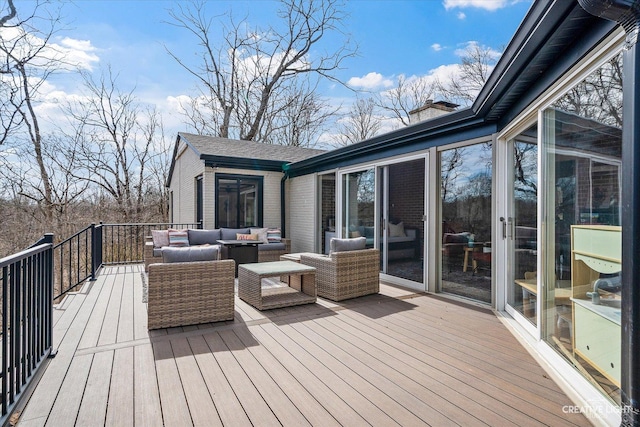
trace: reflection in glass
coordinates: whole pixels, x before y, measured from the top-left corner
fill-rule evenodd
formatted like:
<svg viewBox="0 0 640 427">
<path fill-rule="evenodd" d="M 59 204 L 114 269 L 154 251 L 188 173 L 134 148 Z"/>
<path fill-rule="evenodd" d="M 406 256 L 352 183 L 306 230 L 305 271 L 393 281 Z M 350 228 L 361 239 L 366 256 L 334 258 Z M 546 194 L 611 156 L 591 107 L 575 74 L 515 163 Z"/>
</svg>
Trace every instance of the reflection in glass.
<svg viewBox="0 0 640 427">
<path fill-rule="evenodd" d="M 260 205 L 261 193 L 261 178 L 257 178 L 238 176 L 216 177 L 217 189 L 216 227 L 240 228 L 261 225 Z"/>
<path fill-rule="evenodd" d="M 616 403 L 620 403 L 620 305 L 621 239 L 620 216 L 622 97 L 621 58 L 617 57 L 601 67 L 573 88 L 544 112 L 543 146 L 546 183 L 543 193 L 544 210 L 549 221 L 546 225 L 546 252 L 544 276 L 547 285 L 544 300 L 543 333 L 546 340 L 593 384 Z"/>
<path fill-rule="evenodd" d="M 424 233 L 424 208 L 425 162 L 423 158 L 380 167 L 379 172 L 383 169 L 388 170 L 386 187 L 388 198 L 383 205 L 386 210 L 381 220 L 388 219 L 388 231 L 385 236 L 381 236 L 380 245 L 382 257 L 386 260 L 386 270 L 383 262 L 383 273 L 423 284 L 424 274 L 423 245 Z M 379 173 L 380 194 L 384 194 L 383 174 Z"/>
<path fill-rule="evenodd" d="M 534 124 L 512 140 L 513 154 L 512 203 L 509 216 L 505 220 L 504 226 L 509 252 L 509 270 L 510 274 L 509 287 L 507 292 L 508 304 L 535 325 L 537 321 L 536 311 L 537 295 L 537 271 L 538 249 L 537 238 L 538 162 L 537 124 Z"/>
<path fill-rule="evenodd" d="M 443 151 L 440 156 L 441 188 L 442 241 L 441 260 L 441 287 L 442 291 L 470 298 L 491 304 L 491 225 L 492 147 L 491 143 L 482 143 Z"/>
<path fill-rule="evenodd" d="M 375 169 L 369 169 L 367 170 L 344 174 L 342 180 L 343 209 L 342 216 L 342 237 L 354 237 L 365 236 L 360 230 L 360 227 L 375 227 Z M 369 247 L 373 247 L 373 242 L 370 242 Z"/>
</svg>

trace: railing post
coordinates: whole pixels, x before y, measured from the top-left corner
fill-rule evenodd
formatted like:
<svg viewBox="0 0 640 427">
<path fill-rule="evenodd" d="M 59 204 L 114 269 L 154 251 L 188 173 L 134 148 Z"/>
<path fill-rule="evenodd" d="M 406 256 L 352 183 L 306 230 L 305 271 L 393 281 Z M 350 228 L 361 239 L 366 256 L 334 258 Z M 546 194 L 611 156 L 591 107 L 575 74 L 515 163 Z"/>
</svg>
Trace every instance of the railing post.
<svg viewBox="0 0 640 427">
<path fill-rule="evenodd" d="M 96 228 L 95 223 L 92 223 L 90 227 L 91 227 L 91 274 L 90 281 L 95 281 L 96 279 Z"/>
<path fill-rule="evenodd" d="M 45 333 L 45 348 L 50 348 L 49 358 L 54 358 L 58 351 L 53 349 L 53 306 L 54 284 L 54 253 L 53 251 L 54 233 L 46 233 L 43 238 L 43 243 L 52 244 L 45 253 L 45 263 L 44 274 L 45 282 L 44 284 L 45 288 L 43 293 L 45 297 L 44 306 L 46 320 Z"/>
<path fill-rule="evenodd" d="M 91 248 L 91 256 L 92 260 L 91 267 L 91 276 L 90 280 L 95 282 L 96 278 L 96 273 L 102 264 L 102 223 L 98 225 L 92 224 L 91 227 L 91 237 L 92 241 Z"/>
</svg>

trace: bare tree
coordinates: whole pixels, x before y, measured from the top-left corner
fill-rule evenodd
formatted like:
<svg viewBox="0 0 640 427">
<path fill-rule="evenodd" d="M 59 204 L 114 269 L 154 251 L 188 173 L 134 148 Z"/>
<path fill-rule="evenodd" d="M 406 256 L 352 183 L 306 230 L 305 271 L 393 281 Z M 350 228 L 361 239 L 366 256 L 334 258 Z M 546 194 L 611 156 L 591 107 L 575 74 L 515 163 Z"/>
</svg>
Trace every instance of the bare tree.
<svg viewBox="0 0 640 427">
<path fill-rule="evenodd" d="M 88 75 L 84 73 L 85 85 L 87 92 L 85 99 L 67 107 L 67 113 L 72 119 L 72 126 L 76 135 L 81 136 L 78 144 L 72 148 L 82 167 L 73 170 L 74 178 L 86 181 L 111 197 L 117 204 L 122 221 L 130 222 L 139 220 L 144 212 L 145 183 L 148 174 L 147 163 L 154 155 L 153 146 L 160 123 L 160 116 L 153 110 L 146 110 L 137 102 L 133 92 L 121 92 L 117 87 L 117 78 L 110 69 L 96 82 Z"/>
<path fill-rule="evenodd" d="M 603 123 L 612 126 L 622 128 L 622 85 L 623 81 L 622 70 L 622 55 L 618 55 L 592 73 L 584 80 L 570 90 L 554 104 L 555 108 Z"/>
<path fill-rule="evenodd" d="M 376 104 L 373 98 L 359 98 L 351 107 L 348 114 L 337 124 L 338 132 L 336 139 L 336 145 L 340 146 L 344 146 L 366 140 L 376 135 L 379 131 L 382 125 L 381 121 L 376 115 Z"/>
<path fill-rule="evenodd" d="M 154 126 L 147 126 L 147 132 L 155 133 L 152 151 L 147 161 L 148 176 L 145 180 L 145 205 L 146 209 L 150 209 L 150 215 L 149 220 L 158 220 L 161 222 L 169 222 L 169 190 L 166 186 L 171 161 L 172 151 L 172 141 L 166 137 L 163 121 L 159 114 L 154 111 L 152 120 L 148 121 Z"/>
<path fill-rule="evenodd" d="M 7 0 L 7 5 L 9 10 L 8 10 L 6 15 L 0 17 L 0 27 L 4 27 L 6 23 L 15 17 L 17 12 L 14 4 L 13 0 Z"/>
<path fill-rule="evenodd" d="M 62 67 L 63 61 L 58 53 L 51 45 L 50 40 L 59 30 L 61 24 L 59 10 L 43 7 L 46 3 L 37 2 L 32 13 L 22 18 L 14 7 L 13 2 L 9 2 L 9 15 L 2 17 L 0 41 L 0 73 L 3 77 L 0 81 L 0 126 L 0 144 L 5 144 L 10 139 L 27 138 L 32 148 L 31 154 L 36 163 L 39 174 L 38 192 L 24 195 L 35 200 L 41 208 L 46 221 L 53 220 L 54 206 L 53 184 L 46 165 L 40 119 L 35 109 L 40 89 L 50 75 Z"/>
<path fill-rule="evenodd" d="M 492 48 L 481 46 L 476 43 L 469 43 L 466 48 L 462 56 L 458 72 L 451 74 L 446 78 L 436 79 L 436 91 L 444 100 L 464 106 L 468 106 L 472 104 L 488 79 L 493 67 L 499 58 L 499 56 Z"/>
<path fill-rule="evenodd" d="M 265 136 L 259 140 L 264 143 L 303 147 L 314 147 L 319 135 L 326 130 L 329 120 L 337 114 L 338 107 L 331 107 L 328 101 L 320 96 L 316 90 L 317 82 L 313 85 L 308 79 L 299 78 L 296 82 L 277 92 L 268 107 L 268 111 L 265 115 L 271 119 L 263 121 L 259 134 Z"/>
<path fill-rule="evenodd" d="M 460 169 L 463 162 L 464 148 L 455 148 L 453 149 L 444 151 L 441 155 L 441 199 L 446 202 L 450 201 L 451 196 L 455 190 L 458 178 L 461 173 Z"/>
<path fill-rule="evenodd" d="M 321 43 L 328 32 L 340 32 L 344 17 L 337 0 L 281 0 L 281 8 L 278 14 L 281 21 L 281 27 L 247 30 L 247 21 L 236 22 L 230 17 L 229 22 L 217 25 L 207 16 L 203 1 L 183 8 L 180 4 L 177 11 L 172 11 L 170 24 L 186 30 L 196 37 L 200 48 L 201 64 L 195 67 L 175 53 L 169 52 L 171 56 L 199 82 L 200 96 L 186 108 L 188 120 L 199 132 L 228 138 L 234 137 L 246 140 L 274 141 L 269 132 L 274 132 L 278 125 L 271 125 L 279 113 L 291 105 L 292 98 L 286 94 L 297 93 L 303 86 L 296 83 L 301 76 L 311 75 L 336 80 L 331 74 L 348 58 L 355 54 L 348 41 L 328 50 Z M 223 30 L 223 42 L 217 46 L 211 30 L 219 28 Z M 298 94 L 298 98 L 307 98 L 308 93 Z M 314 122 L 324 117 L 321 113 Z M 294 145 L 298 138 L 291 138 Z"/>
<path fill-rule="evenodd" d="M 421 107 L 434 98 L 435 93 L 434 82 L 425 77 L 416 77 L 408 78 L 401 74 L 398 79 L 396 87 L 380 94 L 377 98 L 376 102 L 379 107 L 388 112 L 405 126 L 410 125 L 410 118 L 409 113 L 415 109 Z"/>
</svg>

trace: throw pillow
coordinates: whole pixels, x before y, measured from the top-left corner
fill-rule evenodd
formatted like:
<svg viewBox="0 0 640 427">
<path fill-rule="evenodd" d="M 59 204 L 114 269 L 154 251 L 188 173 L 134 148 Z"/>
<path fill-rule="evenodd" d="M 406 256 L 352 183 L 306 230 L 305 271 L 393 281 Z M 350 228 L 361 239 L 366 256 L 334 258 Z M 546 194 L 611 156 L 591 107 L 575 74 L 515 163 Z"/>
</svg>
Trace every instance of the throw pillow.
<svg viewBox="0 0 640 427">
<path fill-rule="evenodd" d="M 188 234 L 187 230 L 178 230 L 168 229 L 169 241 L 169 246 L 178 247 L 188 247 L 189 245 Z"/>
<path fill-rule="evenodd" d="M 219 259 L 219 247 L 215 245 L 210 245 L 208 246 L 182 247 L 166 247 L 162 249 L 163 263 L 186 262 L 203 261 L 214 261 Z"/>
<path fill-rule="evenodd" d="M 221 233 L 219 229 L 206 230 L 204 229 L 188 229 L 188 237 L 190 246 L 195 245 L 199 245 L 210 244 L 214 245 L 217 244 L 217 240 L 221 240 Z"/>
<path fill-rule="evenodd" d="M 267 235 L 268 228 L 250 228 L 250 233 L 252 234 L 256 234 L 258 237 L 258 241 L 259 239 L 262 243 L 267 244 L 269 243 Z"/>
<path fill-rule="evenodd" d="M 406 235 L 404 230 L 404 226 L 403 222 L 399 222 L 401 223 L 395 224 L 389 223 L 389 237 L 405 237 Z"/>
<path fill-rule="evenodd" d="M 153 243 L 154 248 L 160 248 L 165 246 L 169 246 L 169 237 L 168 230 L 151 230 Z"/>
<path fill-rule="evenodd" d="M 268 229 L 267 232 L 267 239 L 269 243 L 277 243 L 281 242 L 281 230 L 279 229 Z"/>
<path fill-rule="evenodd" d="M 256 234 L 237 234 L 236 236 L 236 240 L 251 241 L 258 241 L 258 235 Z"/>
<path fill-rule="evenodd" d="M 352 251 L 357 250 L 361 250 L 366 248 L 366 237 L 359 237 L 357 238 L 344 239 L 334 238 L 330 239 L 330 253 L 339 252 Z"/>
</svg>

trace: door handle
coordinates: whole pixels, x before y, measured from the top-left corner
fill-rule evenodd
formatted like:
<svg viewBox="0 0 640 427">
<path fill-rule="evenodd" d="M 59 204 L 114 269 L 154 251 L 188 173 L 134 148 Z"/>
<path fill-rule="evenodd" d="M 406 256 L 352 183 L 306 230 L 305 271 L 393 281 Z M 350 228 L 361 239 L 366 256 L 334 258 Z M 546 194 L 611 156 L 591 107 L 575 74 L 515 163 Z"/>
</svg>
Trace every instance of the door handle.
<svg viewBox="0 0 640 427">
<path fill-rule="evenodd" d="M 505 239 L 506 239 L 507 235 L 507 225 L 504 217 L 500 217 L 500 220 L 502 224 L 502 238 Z"/>
</svg>

